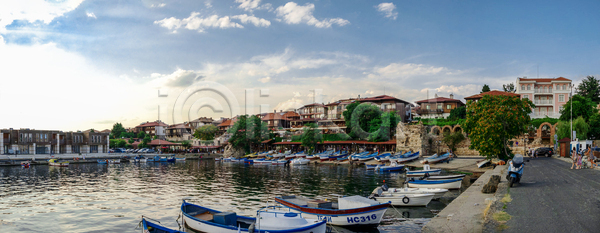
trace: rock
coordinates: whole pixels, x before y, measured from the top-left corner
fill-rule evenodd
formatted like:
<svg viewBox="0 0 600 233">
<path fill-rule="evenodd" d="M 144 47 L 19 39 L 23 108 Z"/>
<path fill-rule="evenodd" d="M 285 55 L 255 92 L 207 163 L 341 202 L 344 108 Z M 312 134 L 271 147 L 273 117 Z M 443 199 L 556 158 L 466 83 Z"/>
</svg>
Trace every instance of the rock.
<svg viewBox="0 0 600 233">
<path fill-rule="evenodd" d="M 487 193 L 487 194 L 491 193 L 495 193 L 498 187 L 498 185 L 500 182 L 500 176 L 498 175 L 492 175 L 490 178 L 490 179 L 486 185 L 484 185 L 482 189 L 482 193 Z"/>
</svg>

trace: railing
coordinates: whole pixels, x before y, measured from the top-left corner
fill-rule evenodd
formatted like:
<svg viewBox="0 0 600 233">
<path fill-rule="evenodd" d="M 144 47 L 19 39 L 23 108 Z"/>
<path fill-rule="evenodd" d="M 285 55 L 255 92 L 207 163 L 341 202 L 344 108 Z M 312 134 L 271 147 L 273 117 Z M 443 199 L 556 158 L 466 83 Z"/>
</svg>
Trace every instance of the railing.
<svg viewBox="0 0 600 233">
<path fill-rule="evenodd" d="M 444 112 L 443 109 L 420 109 L 416 112 L 419 114 L 440 114 Z"/>
<path fill-rule="evenodd" d="M 558 118 L 562 115 L 560 113 L 550 112 L 535 112 L 528 115 L 532 118 L 543 118 L 547 116 L 551 118 Z"/>
<path fill-rule="evenodd" d="M 538 105 L 543 104 L 541 105 L 546 104 L 552 104 L 555 102 L 552 100 L 535 100 L 534 104 Z"/>
<path fill-rule="evenodd" d="M 542 89 L 539 89 L 535 90 L 535 93 L 553 93 L 552 89 L 548 89 L 544 90 Z"/>
</svg>

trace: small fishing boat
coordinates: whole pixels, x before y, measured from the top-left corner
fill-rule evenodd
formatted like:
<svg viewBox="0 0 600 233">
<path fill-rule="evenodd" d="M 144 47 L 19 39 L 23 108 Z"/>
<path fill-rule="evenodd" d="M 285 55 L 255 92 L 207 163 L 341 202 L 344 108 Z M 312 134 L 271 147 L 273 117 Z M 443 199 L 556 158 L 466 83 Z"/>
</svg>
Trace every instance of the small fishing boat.
<svg viewBox="0 0 600 233">
<path fill-rule="evenodd" d="M 286 154 L 284 157 L 284 158 L 289 160 L 290 159 L 296 158 L 296 154 Z"/>
<path fill-rule="evenodd" d="M 338 162 L 342 162 L 349 161 L 350 157 L 351 156 L 348 155 L 338 158 L 337 159 Z"/>
<path fill-rule="evenodd" d="M 303 158 L 307 156 L 304 152 L 305 151 L 301 151 L 301 152 L 296 153 L 296 158 Z"/>
<path fill-rule="evenodd" d="M 430 193 L 434 195 L 433 199 L 438 199 L 444 196 L 445 193 L 449 191 L 448 189 L 434 188 L 410 188 L 406 187 L 402 188 L 388 188 L 386 184 L 382 185 L 384 186 L 378 187 L 371 193 L 375 194 L 379 192 L 378 190 L 380 189 L 385 193 L 392 195 L 416 194 L 426 194 Z"/>
<path fill-rule="evenodd" d="M 365 164 L 366 168 L 366 170 L 374 170 L 379 166 L 381 165 L 373 164 L 374 165 Z"/>
<path fill-rule="evenodd" d="M 290 164 L 293 165 L 307 165 L 310 161 L 311 160 L 304 158 L 300 157 L 295 159 L 294 159 L 290 161 Z"/>
<path fill-rule="evenodd" d="M 456 174 L 458 175 L 454 175 L 436 176 L 424 176 L 424 179 L 429 180 L 443 180 L 456 179 L 460 178 L 461 179 L 465 177 L 467 175 L 463 174 Z"/>
<path fill-rule="evenodd" d="M 379 155 L 373 158 L 376 160 L 380 162 L 383 162 L 384 163 L 390 160 L 391 154 L 392 153 L 384 153 L 380 155 Z"/>
<path fill-rule="evenodd" d="M 150 158 L 146 158 L 146 162 L 155 162 L 155 159 L 152 157 L 148 157 Z"/>
<path fill-rule="evenodd" d="M 461 187 L 462 182 L 462 178 L 458 178 L 460 179 L 442 180 L 416 180 L 412 179 L 408 181 L 408 187 L 413 188 L 431 188 L 452 189 L 460 189 Z"/>
<path fill-rule="evenodd" d="M 144 156 L 137 156 L 135 157 L 131 160 L 135 163 L 136 163 L 140 162 L 143 157 Z"/>
<path fill-rule="evenodd" d="M 419 152 L 415 152 L 415 153 L 408 152 L 408 153 L 403 154 L 393 159 L 394 162 L 400 163 L 404 163 L 409 162 L 415 160 L 419 158 Z"/>
<path fill-rule="evenodd" d="M 68 161 L 59 161 L 59 159 L 51 159 L 48 161 L 50 166 L 53 166 L 66 167 L 70 164 L 69 163 Z"/>
<path fill-rule="evenodd" d="M 480 160 L 482 161 L 477 161 L 477 165 L 479 169 L 480 168 L 490 163 L 492 161 L 488 160 Z"/>
<path fill-rule="evenodd" d="M 381 221 L 383 216 L 390 204 L 386 203 L 382 204 L 376 201 L 361 196 L 339 197 L 337 203 L 327 201 L 317 200 L 296 196 L 281 196 L 274 199 L 281 204 L 303 214 L 306 219 L 326 220 L 328 224 L 347 227 L 377 227 Z"/>
<path fill-rule="evenodd" d="M 450 155 L 450 153 L 446 153 L 441 155 L 435 154 L 433 155 L 424 159 L 421 163 L 425 163 L 430 164 L 436 163 L 448 160 Z"/>
<path fill-rule="evenodd" d="M 186 160 L 185 156 L 184 158 L 175 158 L 177 162 L 178 161 L 186 161 Z"/>
<path fill-rule="evenodd" d="M 313 159 L 317 159 L 320 158 L 316 155 L 307 155 L 306 158 L 307 159 L 311 160 Z"/>
<path fill-rule="evenodd" d="M 29 168 L 30 166 L 30 162 L 28 161 L 23 161 L 25 162 L 21 162 L 22 169 L 23 168 Z"/>
<path fill-rule="evenodd" d="M 377 201 L 381 203 L 390 203 L 395 206 L 427 206 L 432 199 L 434 198 L 435 194 L 431 193 L 415 194 L 400 194 L 394 195 L 384 192 L 379 188 L 378 193 L 372 194 L 369 198 Z"/>
<path fill-rule="evenodd" d="M 289 160 L 281 159 L 279 160 L 274 160 L 272 161 L 272 165 L 285 165 L 288 161 Z"/>
<path fill-rule="evenodd" d="M 217 157 L 213 159 L 216 161 L 220 161 L 223 159 L 221 157 Z"/>
<path fill-rule="evenodd" d="M 258 160 L 255 160 L 253 164 L 256 165 L 268 165 L 272 164 L 272 160 L 269 160 L 262 159 Z"/>
<path fill-rule="evenodd" d="M 185 224 L 194 230 L 204 232 L 234 233 L 243 232 L 249 232 L 264 233 L 268 232 L 273 233 L 326 233 L 326 222 L 322 220 L 310 220 L 303 218 L 302 214 L 286 211 L 281 208 L 269 207 L 257 211 L 257 218 L 251 217 L 239 216 L 232 212 L 222 212 L 205 207 L 189 203 L 184 201 L 181 207 Z"/>
<path fill-rule="evenodd" d="M 108 160 L 108 163 L 111 164 L 120 164 L 120 159 L 111 159 L 113 160 Z"/>
<path fill-rule="evenodd" d="M 147 220 L 142 216 L 142 221 L 141 221 L 143 232 L 144 233 L 184 233 L 186 232 L 171 229 L 152 222 Z"/>
<path fill-rule="evenodd" d="M 393 162 L 388 166 L 380 166 L 376 167 L 376 171 L 377 170 L 381 172 L 397 172 L 402 171 L 402 170 L 404 167 L 404 165 L 400 165 L 395 162 Z"/>
<path fill-rule="evenodd" d="M 377 152 L 367 155 L 359 157 L 357 157 L 358 159 L 358 161 L 367 161 L 373 159 L 374 159 L 377 154 Z"/>
<path fill-rule="evenodd" d="M 97 162 L 99 164 L 108 164 L 109 163 L 107 159 L 98 159 Z"/>
<path fill-rule="evenodd" d="M 176 158 L 174 156 L 166 157 L 155 156 L 154 159 L 155 162 L 176 162 Z"/>
<path fill-rule="evenodd" d="M 426 175 L 426 174 L 430 176 L 434 175 L 438 175 L 441 173 L 441 169 L 430 169 L 430 166 L 428 165 L 424 165 L 423 170 L 418 170 L 412 171 L 407 168 L 406 171 L 406 176 L 412 177 L 421 176 L 421 177 Z"/>
<path fill-rule="evenodd" d="M 320 154 L 319 159 L 321 162 L 325 161 L 329 161 L 329 155 L 321 155 Z"/>
<path fill-rule="evenodd" d="M 346 157 L 349 154 L 346 152 L 341 152 L 338 154 L 329 156 L 329 161 L 335 161 L 339 159 L 340 158 Z"/>
</svg>

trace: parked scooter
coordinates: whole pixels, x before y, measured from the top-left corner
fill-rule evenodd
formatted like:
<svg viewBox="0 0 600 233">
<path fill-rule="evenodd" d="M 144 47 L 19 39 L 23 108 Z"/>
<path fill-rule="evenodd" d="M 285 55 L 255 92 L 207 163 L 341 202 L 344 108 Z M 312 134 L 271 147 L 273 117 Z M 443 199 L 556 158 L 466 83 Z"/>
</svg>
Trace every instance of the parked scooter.
<svg viewBox="0 0 600 233">
<path fill-rule="evenodd" d="M 519 183 L 523 173 L 524 164 L 523 160 L 523 156 L 520 154 L 516 154 L 513 158 L 513 159 L 509 161 L 509 167 L 507 177 L 506 177 L 509 182 L 509 187 L 512 187 L 514 183 Z"/>
</svg>

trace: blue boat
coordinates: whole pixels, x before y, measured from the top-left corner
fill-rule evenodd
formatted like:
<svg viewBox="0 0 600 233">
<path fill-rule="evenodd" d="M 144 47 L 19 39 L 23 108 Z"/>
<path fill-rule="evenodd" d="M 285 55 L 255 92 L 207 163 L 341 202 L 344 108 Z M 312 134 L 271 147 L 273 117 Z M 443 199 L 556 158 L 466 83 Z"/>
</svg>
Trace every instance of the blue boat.
<svg viewBox="0 0 600 233">
<path fill-rule="evenodd" d="M 106 160 L 99 159 L 97 160 L 98 164 L 108 164 L 108 161 Z"/>
<path fill-rule="evenodd" d="M 395 158 L 390 159 L 391 163 L 392 162 L 402 163 L 407 162 L 418 159 L 420 154 L 419 152 L 411 153 L 412 152 L 408 152 L 406 153 L 401 155 Z"/>
<path fill-rule="evenodd" d="M 437 163 L 438 162 L 445 161 L 449 159 L 450 153 L 446 153 L 441 155 L 435 154 L 432 156 L 425 158 L 425 160 L 424 161 L 429 164 Z"/>
<path fill-rule="evenodd" d="M 389 160 L 389 157 L 387 157 L 388 156 L 391 156 L 391 153 L 384 153 L 380 155 L 374 157 L 374 159 L 381 162 L 385 162 L 385 161 Z M 386 157 L 388 158 L 386 160 Z"/>
<path fill-rule="evenodd" d="M 408 186 L 411 188 L 434 188 L 453 189 L 460 189 L 462 184 L 462 178 L 445 180 L 415 180 L 414 178 L 408 181 Z"/>
<path fill-rule="evenodd" d="M 395 162 L 393 162 L 389 165 L 391 166 L 381 166 L 377 168 L 380 172 L 398 172 L 403 170 L 404 169 L 404 165 L 399 165 Z"/>
<path fill-rule="evenodd" d="M 155 159 L 151 157 L 150 157 L 146 159 L 146 162 L 155 162 Z"/>
<path fill-rule="evenodd" d="M 365 164 L 367 170 L 375 170 L 377 166 L 380 166 L 376 164 L 374 165 Z"/>
<path fill-rule="evenodd" d="M 348 155 L 342 157 L 338 158 L 337 157 L 337 161 L 341 162 L 349 160 L 350 156 Z"/>
<path fill-rule="evenodd" d="M 142 217 L 142 222 L 143 232 L 146 233 L 184 233 L 186 232 L 171 229 L 157 224 L 149 221 Z"/>
</svg>

